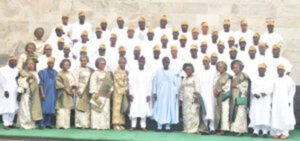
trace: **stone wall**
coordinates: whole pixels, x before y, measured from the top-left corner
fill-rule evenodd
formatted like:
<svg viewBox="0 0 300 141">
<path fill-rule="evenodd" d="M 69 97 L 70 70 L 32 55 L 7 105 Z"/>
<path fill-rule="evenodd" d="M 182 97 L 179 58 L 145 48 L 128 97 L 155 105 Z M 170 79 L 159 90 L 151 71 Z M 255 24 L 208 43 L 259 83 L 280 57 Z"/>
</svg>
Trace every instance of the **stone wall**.
<svg viewBox="0 0 300 141">
<path fill-rule="evenodd" d="M 168 15 L 171 25 L 178 26 L 182 20 L 188 20 L 191 26 L 195 26 L 199 27 L 202 21 L 207 21 L 212 28 L 221 28 L 221 24 L 224 18 L 231 18 L 233 23 L 232 28 L 235 30 L 239 28 L 239 22 L 241 18 L 246 18 L 251 29 L 261 33 L 265 31 L 265 18 L 273 17 L 276 21 L 277 30 L 282 34 L 285 40 L 285 48 L 284 56 L 288 58 L 294 65 L 294 69 L 291 76 L 296 80 L 297 84 L 300 84 L 300 73 L 296 74 L 300 69 L 300 49 L 297 44 L 300 40 L 300 16 L 299 12 L 300 6 L 300 0 L 0 0 L 0 45 L 0 65 L 6 64 L 7 54 L 13 53 L 18 54 L 24 51 L 24 45 L 29 41 L 33 39 L 33 32 L 36 27 L 43 27 L 46 32 L 44 39 L 47 39 L 50 30 L 60 22 L 60 17 L 63 12 L 69 14 L 71 23 L 77 20 L 77 15 L 78 11 L 83 10 L 87 12 L 87 20 L 95 25 L 99 24 L 100 19 L 106 18 L 109 23 L 114 22 L 110 27 L 115 26 L 114 20 L 118 16 L 122 16 L 126 19 L 127 23 L 134 23 L 140 15 L 146 16 L 148 25 L 156 26 L 161 15 L 164 14 Z"/>
</svg>

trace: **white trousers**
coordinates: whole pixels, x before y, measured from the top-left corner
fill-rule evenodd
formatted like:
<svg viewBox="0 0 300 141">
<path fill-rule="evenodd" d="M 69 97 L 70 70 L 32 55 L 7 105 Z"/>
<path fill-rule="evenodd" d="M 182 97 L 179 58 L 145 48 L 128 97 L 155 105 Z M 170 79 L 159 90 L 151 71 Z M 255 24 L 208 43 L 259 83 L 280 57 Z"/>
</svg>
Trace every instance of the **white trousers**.
<svg viewBox="0 0 300 141">
<path fill-rule="evenodd" d="M 166 130 L 170 130 L 171 128 L 171 124 L 165 124 L 165 128 Z M 162 124 L 158 124 L 158 125 L 157 129 L 161 130 L 163 125 Z"/>
<path fill-rule="evenodd" d="M 205 119 L 204 122 L 205 126 L 210 128 L 208 129 L 211 131 L 215 131 L 214 121 L 213 120 L 209 120 Z"/>
<path fill-rule="evenodd" d="M 268 134 L 269 128 L 270 127 L 263 125 L 259 125 L 261 126 L 256 126 L 252 129 L 254 129 L 254 133 L 253 131 L 254 134 L 259 134 L 260 129 L 263 133 L 264 134 Z"/>
<path fill-rule="evenodd" d="M 146 128 L 146 118 L 141 118 L 140 120 L 140 124 L 141 128 Z M 137 122 L 137 118 L 131 118 L 131 126 L 132 128 L 136 128 Z"/>
<path fill-rule="evenodd" d="M 282 135 L 289 136 L 289 130 L 281 130 L 275 129 L 271 129 L 271 135 L 273 136 L 277 136 Z"/>
<path fill-rule="evenodd" d="M 8 113 L 6 114 L 2 114 L 2 118 L 4 126 L 12 126 L 13 125 L 13 121 L 15 116 L 15 113 Z"/>
</svg>

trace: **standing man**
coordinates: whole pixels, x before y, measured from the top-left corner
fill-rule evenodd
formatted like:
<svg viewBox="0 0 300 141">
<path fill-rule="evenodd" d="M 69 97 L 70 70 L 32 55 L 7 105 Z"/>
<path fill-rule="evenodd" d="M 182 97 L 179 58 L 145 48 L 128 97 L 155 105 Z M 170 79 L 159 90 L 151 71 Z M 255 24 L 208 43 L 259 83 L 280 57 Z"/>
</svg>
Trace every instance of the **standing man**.
<svg viewBox="0 0 300 141">
<path fill-rule="evenodd" d="M 5 130 L 13 127 L 13 123 L 14 117 L 18 109 L 17 95 L 17 91 L 18 85 L 16 81 L 16 78 L 20 70 L 16 67 L 17 63 L 17 58 L 13 55 L 11 56 L 10 56 L 8 61 L 8 65 L 5 66 L 0 68 L 0 102 L 3 106 L 0 106 L 0 116 L 1 114 Z"/>
<path fill-rule="evenodd" d="M 162 126 L 166 124 L 165 129 L 168 131 L 172 130 L 171 129 L 171 124 L 177 124 L 179 121 L 179 101 L 178 97 L 179 83 L 179 75 L 177 75 L 174 71 L 169 69 L 170 60 L 168 57 L 164 57 L 162 61 L 163 65 L 163 69 L 158 70 L 153 80 L 152 92 L 153 94 L 154 101 L 153 114 L 153 118 L 157 123 L 157 130 L 160 131 L 162 130 Z"/>
<path fill-rule="evenodd" d="M 240 23 L 240 25 L 241 29 L 238 31 L 236 31 L 235 35 L 235 39 L 237 40 L 241 38 L 242 37 L 244 38 L 247 43 L 247 44 L 251 44 L 253 40 L 253 38 L 254 32 L 252 30 L 248 29 L 248 22 L 244 19 L 242 19 Z"/>
<path fill-rule="evenodd" d="M 228 41 L 228 40 L 230 36 L 234 36 L 234 32 L 230 29 L 231 25 L 231 23 L 230 19 L 224 19 L 223 24 L 223 30 L 221 31 L 220 32 L 219 36 L 220 40 L 224 42 L 224 41 Z"/>
<path fill-rule="evenodd" d="M 291 77 L 285 74 L 286 68 L 285 70 L 285 65 L 281 64 L 277 66 L 278 79 L 275 79 L 274 89 L 272 98 L 272 102 L 271 123 L 271 135 L 275 138 L 287 139 L 289 136 L 289 131 L 294 129 L 295 124 L 296 124 L 294 112 L 294 101 L 293 101 L 296 89 L 295 84 Z"/>
<path fill-rule="evenodd" d="M 48 64 L 47 62 L 48 67 L 42 70 L 38 73 L 40 80 L 40 90 L 42 97 L 42 107 L 43 119 L 40 124 L 40 127 L 52 128 L 54 115 L 55 115 L 55 105 L 57 97 L 56 82 L 57 71 L 55 69 L 54 71 L 55 58 L 53 57 L 49 57 L 48 60 Z"/>
<path fill-rule="evenodd" d="M 274 27 L 275 22 L 274 19 L 267 19 L 266 22 L 267 26 L 267 30 L 268 30 L 266 33 L 262 34 L 261 39 L 263 41 L 267 43 L 265 44 L 269 47 L 271 47 L 275 44 L 282 44 L 283 42 L 283 37 L 279 33 L 274 31 L 274 29 L 275 25 Z"/>
<path fill-rule="evenodd" d="M 213 133 L 215 130 L 214 118 L 215 108 L 215 98 L 213 92 L 214 85 L 214 81 L 216 77 L 217 72 L 215 67 L 211 67 L 210 64 L 210 60 L 208 56 L 204 56 L 202 60 L 203 68 L 200 72 L 198 78 L 200 81 L 200 89 L 199 91 L 203 100 L 205 106 L 204 106 L 206 111 L 206 115 L 202 115 L 204 116 L 199 118 L 202 118 L 207 129 L 203 128 L 200 128 L 200 132 L 207 133 L 207 131 Z"/>
<path fill-rule="evenodd" d="M 152 81 L 152 77 L 153 76 L 149 75 L 149 70 L 145 70 L 144 68 L 146 61 L 144 57 L 143 56 L 138 58 L 138 69 L 133 70 L 129 75 L 129 87 L 130 93 L 129 98 L 131 102 L 130 111 L 129 116 L 131 120 L 131 129 L 129 130 L 136 130 L 137 118 L 140 118 L 140 123 L 142 130 L 146 131 L 146 118 L 151 115 L 150 110 L 150 101 Z"/>
<path fill-rule="evenodd" d="M 271 99 L 273 90 L 273 86 L 274 84 L 272 79 L 266 74 L 267 70 L 267 65 L 263 63 L 258 65 L 258 75 L 255 75 L 255 77 L 250 79 L 252 79 L 251 94 L 250 98 L 251 98 L 250 108 L 250 112 L 249 116 L 251 121 L 249 127 L 253 128 L 254 129 L 253 136 L 255 137 L 259 135 L 260 129 L 262 132 L 264 137 L 265 136 L 266 137 L 270 128 Z"/>
<path fill-rule="evenodd" d="M 71 27 L 71 38 L 74 44 L 75 43 L 81 40 L 80 39 L 80 38 L 83 31 L 88 31 L 86 32 L 90 35 L 93 35 L 92 30 L 92 25 L 86 21 L 86 16 L 85 12 L 81 11 L 78 14 L 79 21 L 72 24 Z"/>
</svg>

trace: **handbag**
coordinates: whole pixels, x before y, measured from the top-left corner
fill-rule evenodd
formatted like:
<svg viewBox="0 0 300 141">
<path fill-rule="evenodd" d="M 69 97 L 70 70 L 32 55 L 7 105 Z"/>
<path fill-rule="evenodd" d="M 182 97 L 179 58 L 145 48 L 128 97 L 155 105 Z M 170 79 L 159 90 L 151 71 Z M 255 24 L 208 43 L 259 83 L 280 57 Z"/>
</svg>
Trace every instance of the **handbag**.
<svg viewBox="0 0 300 141">
<path fill-rule="evenodd" d="M 247 105 L 247 100 L 248 102 L 247 97 L 242 97 L 241 95 L 241 91 L 239 97 L 237 97 L 235 101 L 236 103 L 236 105 Z"/>
<path fill-rule="evenodd" d="M 223 101 L 224 101 L 231 97 L 232 95 L 231 91 L 229 91 L 221 95 L 222 102 Z"/>
</svg>

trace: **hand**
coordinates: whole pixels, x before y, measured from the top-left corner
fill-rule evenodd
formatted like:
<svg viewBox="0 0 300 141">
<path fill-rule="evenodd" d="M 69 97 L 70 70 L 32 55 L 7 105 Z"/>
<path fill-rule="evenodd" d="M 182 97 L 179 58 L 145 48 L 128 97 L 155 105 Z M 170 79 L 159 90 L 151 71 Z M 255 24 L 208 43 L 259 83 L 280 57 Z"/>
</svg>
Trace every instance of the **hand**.
<svg viewBox="0 0 300 141">
<path fill-rule="evenodd" d="M 83 96 L 82 95 L 82 94 L 78 89 L 76 92 L 79 97 Z"/>
<path fill-rule="evenodd" d="M 9 92 L 7 91 L 5 91 L 4 94 L 5 97 L 8 98 L 9 98 Z"/>
<path fill-rule="evenodd" d="M 100 95 L 101 94 L 97 93 L 94 95 L 95 99 L 98 99 Z"/>
<path fill-rule="evenodd" d="M 46 97 L 43 93 L 42 96 L 42 101 L 45 101 Z"/>
<path fill-rule="evenodd" d="M 157 99 L 157 94 L 153 94 L 153 98 L 155 102 Z"/>
<path fill-rule="evenodd" d="M 71 40 L 74 42 L 72 43 L 75 43 L 79 41 L 76 39 Z"/>
<path fill-rule="evenodd" d="M 261 97 L 257 94 L 254 94 L 254 97 L 258 99 Z"/>
<path fill-rule="evenodd" d="M 199 103 L 199 99 L 198 98 L 194 98 L 194 103 Z"/>
<path fill-rule="evenodd" d="M 128 94 L 129 101 L 133 101 L 134 97 L 132 95 Z"/>
<path fill-rule="evenodd" d="M 72 90 L 68 88 L 65 89 L 65 90 L 68 95 L 73 95 Z"/>
<path fill-rule="evenodd" d="M 231 85 L 231 88 L 237 88 L 237 85 Z"/>
<path fill-rule="evenodd" d="M 110 98 L 111 98 L 111 97 L 113 94 L 113 92 L 111 92 L 107 94 L 107 97 Z"/>
<path fill-rule="evenodd" d="M 146 99 L 147 102 L 150 102 L 150 96 L 147 96 Z"/>
<path fill-rule="evenodd" d="M 262 97 L 265 97 L 267 95 L 265 93 L 261 93 Z"/>
</svg>

